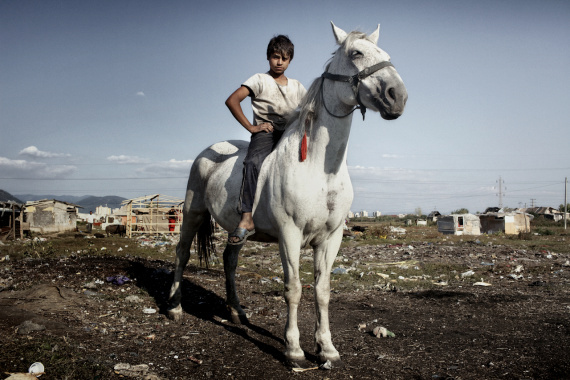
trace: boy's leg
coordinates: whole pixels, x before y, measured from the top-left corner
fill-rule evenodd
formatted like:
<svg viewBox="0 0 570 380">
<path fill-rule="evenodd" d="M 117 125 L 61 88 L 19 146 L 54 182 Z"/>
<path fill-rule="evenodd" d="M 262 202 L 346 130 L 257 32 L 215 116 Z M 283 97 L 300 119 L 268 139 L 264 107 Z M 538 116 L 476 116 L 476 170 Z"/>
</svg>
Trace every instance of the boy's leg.
<svg viewBox="0 0 570 380">
<path fill-rule="evenodd" d="M 256 192 L 258 175 L 264 160 L 271 152 L 283 134 L 282 130 L 273 132 L 260 132 L 252 135 L 247 155 L 244 161 L 243 180 L 241 189 L 239 210 L 243 217 L 236 228 L 244 228 L 250 231 L 254 229 L 254 225 L 252 215 L 252 210 Z M 230 238 L 232 242 L 237 242 L 239 238 Z"/>
<path fill-rule="evenodd" d="M 252 135 L 250 145 L 248 149 L 248 153 L 244 161 L 244 177 L 241 196 L 241 213 L 251 213 L 257 187 L 257 181 L 261 167 L 265 159 L 271 152 L 281 136 L 283 132 L 277 131 L 272 132 L 260 132 Z"/>
</svg>

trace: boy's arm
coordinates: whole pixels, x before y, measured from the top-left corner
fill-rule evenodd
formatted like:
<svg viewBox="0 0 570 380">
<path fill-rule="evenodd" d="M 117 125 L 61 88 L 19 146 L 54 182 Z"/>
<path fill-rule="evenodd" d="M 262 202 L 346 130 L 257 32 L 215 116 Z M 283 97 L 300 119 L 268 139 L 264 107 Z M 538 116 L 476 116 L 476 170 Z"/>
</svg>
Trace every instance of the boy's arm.
<svg viewBox="0 0 570 380">
<path fill-rule="evenodd" d="M 246 86 L 242 86 L 229 96 L 225 103 L 236 120 L 245 128 L 251 133 L 255 133 L 263 131 L 268 132 L 273 131 L 273 126 L 269 123 L 264 123 L 257 125 L 252 125 L 244 114 L 241 107 L 241 103 L 249 94 L 249 90 Z"/>
</svg>

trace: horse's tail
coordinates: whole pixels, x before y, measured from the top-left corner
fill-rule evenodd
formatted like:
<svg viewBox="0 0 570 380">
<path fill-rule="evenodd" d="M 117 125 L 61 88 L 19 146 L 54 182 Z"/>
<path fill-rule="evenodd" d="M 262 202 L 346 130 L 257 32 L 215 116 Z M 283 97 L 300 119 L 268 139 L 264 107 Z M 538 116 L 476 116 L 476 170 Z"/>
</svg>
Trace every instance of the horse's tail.
<svg viewBox="0 0 570 380">
<path fill-rule="evenodd" d="M 206 212 L 204 216 L 204 220 L 200 226 L 197 234 L 196 241 L 196 250 L 199 256 L 201 266 L 205 261 L 205 266 L 208 267 L 210 262 L 215 256 L 216 252 L 213 236 L 215 225 L 210 213 Z"/>
</svg>

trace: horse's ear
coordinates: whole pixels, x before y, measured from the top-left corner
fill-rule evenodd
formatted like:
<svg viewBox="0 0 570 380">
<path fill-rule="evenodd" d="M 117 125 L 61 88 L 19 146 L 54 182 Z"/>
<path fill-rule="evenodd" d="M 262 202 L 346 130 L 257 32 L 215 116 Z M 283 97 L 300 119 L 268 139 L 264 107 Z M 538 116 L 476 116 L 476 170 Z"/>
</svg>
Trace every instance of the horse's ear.
<svg viewBox="0 0 570 380">
<path fill-rule="evenodd" d="M 333 29 L 333 33 L 335 37 L 336 41 L 338 45 L 342 45 L 347 36 L 347 33 L 341 29 L 339 28 L 331 21 L 332 29 Z"/>
<path fill-rule="evenodd" d="M 368 36 L 368 39 L 375 44 L 377 44 L 379 36 L 380 26 L 380 24 L 378 24 L 377 28 L 373 33 Z"/>
</svg>

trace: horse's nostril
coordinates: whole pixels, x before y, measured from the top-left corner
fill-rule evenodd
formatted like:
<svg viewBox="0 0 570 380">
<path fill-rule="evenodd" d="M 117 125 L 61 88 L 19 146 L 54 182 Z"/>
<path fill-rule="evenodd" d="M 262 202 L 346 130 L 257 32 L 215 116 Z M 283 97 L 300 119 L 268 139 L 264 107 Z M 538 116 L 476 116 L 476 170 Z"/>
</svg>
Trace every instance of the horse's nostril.
<svg viewBox="0 0 570 380">
<path fill-rule="evenodd" d="M 388 92 L 388 94 L 391 99 L 395 99 L 395 89 L 392 87 L 393 88 L 389 88 L 387 92 Z"/>
</svg>

